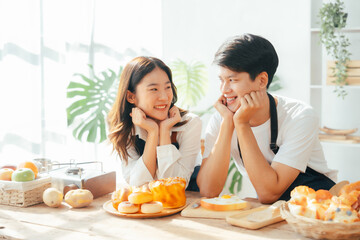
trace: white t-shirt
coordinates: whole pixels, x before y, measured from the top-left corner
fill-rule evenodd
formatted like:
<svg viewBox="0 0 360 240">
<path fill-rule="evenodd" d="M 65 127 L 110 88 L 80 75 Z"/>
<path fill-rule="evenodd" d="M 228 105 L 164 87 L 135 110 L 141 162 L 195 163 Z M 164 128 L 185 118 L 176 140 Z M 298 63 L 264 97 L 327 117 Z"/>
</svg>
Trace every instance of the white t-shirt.
<svg viewBox="0 0 360 240">
<path fill-rule="evenodd" d="M 129 155 L 127 164 L 122 160 L 122 173 L 125 181 L 132 186 L 140 186 L 151 181 L 163 178 L 174 177 L 182 177 L 187 181 L 187 186 L 195 166 L 201 165 L 202 156 L 201 155 L 201 131 L 202 123 L 200 118 L 196 114 L 188 113 L 183 116 L 181 121 L 189 120 L 188 122 L 181 126 L 172 128 L 170 132 L 178 132 L 176 136 L 177 143 L 179 144 L 179 150 L 172 144 L 157 146 L 156 150 L 157 154 L 157 168 L 154 179 L 151 175 L 144 163 L 142 157 L 138 155 L 134 147 L 131 147 L 128 151 Z M 147 131 L 135 125 L 135 134 L 145 141 L 147 138 Z"/>
<path fill-rule="evenodd" d="M 278 100 L 277 108 L 278 126 L 278 135 L 276 143 L 279 148 L 276 156 L 270 148 L 270 138 L 271 134 L 270 119 L 261 125 L 251 128 L 261 151 L 265 158 L 270 164 L 274 161 L 284 164 L 304 172 L 308 166 L 314 170 L 327 176 L 335 182 L 337 179 L 337 171 L 328 168 L 318 136 L 319 129 L 318 120 L 314 111 L 310 106 L 300 101 L 280 96 L 276 96 Z M 205 148 L 203 158 L 208 157 L 219 133 L 222 116 L 217 112 L 212 115 L 206 130 L 205 141 Z M 238 169 L 242 175 L 248 177 L 247 173 L 242 162 L 238 149 L 236 131 L 234 130 L 231 141 L 231 157 L 233 158 Z"/>
</svg>

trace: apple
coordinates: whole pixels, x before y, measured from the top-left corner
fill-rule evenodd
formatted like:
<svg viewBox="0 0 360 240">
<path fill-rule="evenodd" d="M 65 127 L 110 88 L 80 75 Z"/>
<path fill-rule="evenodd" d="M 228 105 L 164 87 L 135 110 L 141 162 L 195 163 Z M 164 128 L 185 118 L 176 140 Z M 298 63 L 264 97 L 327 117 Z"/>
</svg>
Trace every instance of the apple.
<svg viewBox="0 0 360 240">
<path fill-rule="evenodd" d="M 35 179 L 35 175 L 33 171 L 31 169 L 25 168 L 20 168 L 16 170 L 15 170 L 12 175 L 12 181 L 22 182 L 31 181 Z"/>
<path fill-rule="evenodd" d="M 7 168 L 3 168 L 1 169 L 0 170 L 0 180 L 2 180 L 11 181 L 11 177 L 14 171 L 13 169 Z"/>
<path fill-rule="evenodd" d="M 2 165 L 0 168 L 1 169 L 5 168 L 9 168 L 15 170 L 16 170 L 17 166 L 16 165 L 8 164 L 4 164 L 6 165 Z"/>
</svg>

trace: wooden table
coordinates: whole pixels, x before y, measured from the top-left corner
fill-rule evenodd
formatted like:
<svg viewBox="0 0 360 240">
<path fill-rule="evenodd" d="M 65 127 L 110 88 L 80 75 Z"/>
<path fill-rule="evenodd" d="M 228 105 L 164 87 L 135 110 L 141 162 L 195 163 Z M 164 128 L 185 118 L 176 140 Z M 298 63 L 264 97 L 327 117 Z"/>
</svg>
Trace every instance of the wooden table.
<svg viewBox="0 0 360 240">
<path fill-rule="evenodd" d="M 72 209 L 65 203 L 59 208 L 52 208 L 48 207 L 44 204 L 39 204 L 31 207 L 23 208 L 0 205 L 0 239 L 71 239 L 73 240 L 84 239 L 168 239 L 172 240 L 179 239 L 205 239 L 209 240 L 224 239 L 246 239 L 250 240 L 267 239 L 308 239 L 294 232 L 285 221 L 262 228 L 258 230 L 250 230 L 230 225 L 225 220 L 217 219 L 191 218 L 182 217 L 179 213 L 173 215 L 160 218 L 150 219 L 131 219 L 115 216 L 108 213 L 102 208 L 103 203 L 110 199 L 110 194 L 105 196 L 95 199 L 90 207 L 78 209 Z M 199 193 L 191 192 L 187 192 L 187 199 L 189 203 L 200 197 Z"/>
</svg>

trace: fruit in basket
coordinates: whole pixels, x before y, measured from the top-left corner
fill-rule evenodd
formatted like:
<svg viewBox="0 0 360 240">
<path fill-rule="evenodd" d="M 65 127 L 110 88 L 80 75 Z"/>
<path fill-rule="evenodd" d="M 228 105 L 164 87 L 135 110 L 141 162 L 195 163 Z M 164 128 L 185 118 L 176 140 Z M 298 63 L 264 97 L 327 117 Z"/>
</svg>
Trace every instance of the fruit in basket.
<svg viewBox="0 0 360 240">
<path fill-rule="evenodd" d="M 11 181 L 11 177 L 13 172 L 14 172 L 14 170 L 10 168 L 3 168 L 1 169 L 0 170 L 0 180 Z"/>
<path fill-rule="evenodd" d="M 60 191 L 55 188 L 47 188 L 43 193 L 43 200 L 46 205 L 50 207 L 59 207 L 61 204 L 63 199 L 63 195 Z"/>
<path fill-rule="evenodd" d="M 20 182 L 24 182 L 31 181 L 35 179 L 35 175 L 33 171 L 31 169 L 27 168 L 20 168 L 16 170 L 12 173 L 12 175 L 11 180 L 13 181 Z"/>
<path fill-rule="evenodd" d="M 65 202 L 69 204 L 71 206 L 75 208 L 79 208 L 88 206 L 92 203 L 93 199 L 93 195 L 89 190 L 85 189 L 77 189 L 75 190 L 71 190 L 66 193 L 65 198 Z"/>
<path fill-rule="evenodd" d="M 11 169 L 16 170 L 17 166 L 16 168 L 16 165 L 9 164 L 5 164 L 1 166 L 0 169 L 6 168 L 10 168 Z"/>
<path fill-rule="evenodd" d="M 28 168 L 32 170 L 35 176 L 35 178 L 37 177 L 39 170 L 37 164 L 33 163 L 35 162 L 29 161 L 23 161 L 25 162 L 21 162 L 18 166 L 17 169 L 24 168 Z"/>
</svg>

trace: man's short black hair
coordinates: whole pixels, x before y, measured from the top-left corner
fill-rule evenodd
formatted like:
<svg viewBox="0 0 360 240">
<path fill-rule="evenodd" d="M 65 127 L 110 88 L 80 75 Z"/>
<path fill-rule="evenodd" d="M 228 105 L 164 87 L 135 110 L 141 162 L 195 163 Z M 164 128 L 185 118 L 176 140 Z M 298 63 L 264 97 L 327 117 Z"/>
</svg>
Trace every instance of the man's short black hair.
<svg viewBox="0 0 360 240">
<path fill-rule="evenodd" d="M 278 56 L 272 44 L 266 39 L 257 35 L 245 34 L 244 35 L 232 37 L 222 44 L 215 55 L 214 63 L 222 67 L 224 67 L 236 72 L 245 72 L 249 73 L 251 79 L 253 80 L 262 72 L 267 72 L 268 76 L 268 80 L 267 89 L 270 85 L 278 65 Z"/>
</svg>

